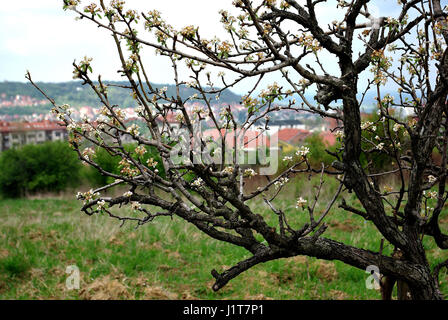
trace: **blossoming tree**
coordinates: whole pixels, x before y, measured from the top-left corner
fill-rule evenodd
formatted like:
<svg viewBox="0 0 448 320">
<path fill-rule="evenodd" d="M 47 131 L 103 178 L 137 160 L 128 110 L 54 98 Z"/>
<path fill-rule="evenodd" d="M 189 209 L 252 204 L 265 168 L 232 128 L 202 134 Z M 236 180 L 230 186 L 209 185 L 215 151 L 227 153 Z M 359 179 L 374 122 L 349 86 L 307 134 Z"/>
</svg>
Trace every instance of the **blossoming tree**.
<svg viewBox="0 0 448 320">
<path fill-rule="evenodd" d="M 54 104 L 53 111 L 70 129 L 70 142 L 82 161 L 114 179 L 113 183 L 77 196 L 85 202 L 81 210 L 90 215 L 101 212 L 124 222 L 129 220 L 141 225 L 160 217 L 177 215 L 212 238 L 245 248 L 252 255 L 221 273 L 213 269 L 214 290 L 218 290 L 241 273 L 262 262 L 300 255 L 339 261 L 363 270 L 372 265 L 377 266 L 382 276 L 382 297 L 389 299 L 394 282 L 400 283 L 399 297 L 405 299 L 441 299 L 438 276 L 440 269 L 448 265 L 448 260 L 431 268 L 422 242 L 423 236 L 432 238 L 440 250 L 448 249 L 448 236 L 441 231 L 439 219 L 448 196 L 446 191 L 448 134 L 447 102 L 448 84 L 448 30 L 447 13 L 438 0 L 400 0 L 394 17 L 373 17 L 369 0 L 334 1 L 328 4 L 318 1 L 234 0 L 235 14 L 221 10 L 221 21 L 228 35 L 226 40 L 204 38 L 193 24 L 177 31 L 154 10 L 143 14 L 127 8 L 124 1 L 114 0 L 107 4 L 101 1 L 84 6 L 77 0 L 65 0 L 63 6 L 112 35 L 121 63 L 120 71 L 129 83 L 126 87 L 135 99 L 136 111 L 149 133 L 143 135 L 139 126 L 125 122 L 123 111 L 108 96 L 108 84 L 92 78 L 92 61 L 89 57 L 74 65 L 74 76 L 94 91 L 102 104 L 101 116 L 94 121 L 86 118 L 79 122 L 73 120 L 70 106 Z M 310 150 L 303 146 L 294 157 L 285 157 L 286 169 L 253 192 L 244 192 L 244 179 L 249 179 L 258 172 L 239 163 L 235 152 L 216 161 L 197 161 L 198 151 L 192 150 L 178 162 L 172 156 L 184 152 L 178 148 L 186 138 L 176 134 L 169 117 L 174 114 L 190 140 L 195 134 L 195 125 L 206 120 L 214 124 L 224 142 L 229 130 L 247 131 L 262 122 L 264 131 L 269 127 L 269 114 L 285 110 L 302 111 L 337 120 L 339 126 L 334 133 L 341 142 L 341 149 L 336 152 L 331 166 L 311 167 L 308 160 Z M 327 238 L 325 219 L 336 205 L 348 212 L 372 222 L 385 241 L 395 248 L 393 256 L 371 251 Z M 275 203 L 275 197 L 291 178 L 302 173 L 322 175 L 322 179 L 337 179 L 339 186 L 332 198 L 319 213 L 316 209 L 322 182 L 313 199 L 297 198 L 297 210 L 309 217 L 308 222 L 297 228 L 288 223 L 290 217 Z M 174 96 L 152 86 L 142 50 L 148 47 L 171 60 L 177 92 Z M 211 105 L 225 91 L 247 78 L 254 78 L 254 87 L 243 98 L 242 103 L 247 109 L 247 118 L 242 122 L 236 120 L 230 106 L 217 113 Z M 110 172 L 95 163 L 94 148 L 84 148 L 86 142 L 122 158 L 120 175 Z M 362 123 L 360 108 L 364 98 L 371 90 L 377 96 L 378 120 Z M 277 223 L 268 223 L 268 217 L 252 210 L 248 204 L 255 198 L 263 199 Z M 323 5 L 332 7 L 338 19 L 326 25 L 317 16 Z M 129 185 L 129 190 L 120 197 L 102 197 L 101 192 L 118 185 Z M 285 85 L 273 83 L 255 95 L 265 76 L 270 74 L 280 75 Z M 391 171 L 379 170 L 371 160 L 382 154 L 395 166 Z M 382 190 L 380 177 L 399 176 L 399 185 Z M 363 209 L 356 208 L 340 197 L 346 190 L 355 194 Z M 129 205 L 142 216 L 120 216 L 115 207 Z M 182 100 L 180 92 L 185 84 L 197 91 L 194 97 Z M 138 145 L 132 152 L 123 147 L 123 137 L 131 137 Z M 202 103 L 202 108 L 188 110 L 185 105 L 193 98 Z M 199 137 L 200 150 L 212 156 L 214 151 L 206 148 L 208 141 Z M 398 115 L 398 107 L 415 114 L 410 121 Z M 179 71 L 179 64 L 185 62 L 189 71 L 188 82 Z M 159 158 L 144 158 L 149 147 L 156 150 Z M 394 97 L 384 93 L 388 87 L 399 93 Z M 361 154 L 369 160 L 365 166 L 360 161 Z M 313 92 L 315 102 L 307 98 L 307 92 Z M 222 141 L 219 146 L 223 150 L 230 147 Z M 433 160 L 432 154 L 440 154 L 439 160 Z"/>
</svg>

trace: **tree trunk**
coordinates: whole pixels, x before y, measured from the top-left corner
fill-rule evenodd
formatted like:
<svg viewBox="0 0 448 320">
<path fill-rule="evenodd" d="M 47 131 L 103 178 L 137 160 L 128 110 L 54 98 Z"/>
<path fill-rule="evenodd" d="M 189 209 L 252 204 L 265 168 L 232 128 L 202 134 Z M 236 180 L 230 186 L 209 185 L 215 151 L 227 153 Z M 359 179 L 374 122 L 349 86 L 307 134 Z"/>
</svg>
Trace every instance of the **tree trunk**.
<svg viewBox="0 0 448 320">
<path fill-rule="evenodd" d="M 393 289 L 396 283 L 397 287 L 397 300 L 439 300 L 443 299 L 441 294 L 436 283 L 432 279 L 432 277 L 428 279 L 426 283 L 416 285 L 412 286 L 405 281 L 401 279 L 397 280 L 395 277 L 387 276 L 383 276 L 381 280 L 381 290 L 382 300 L 392 300 Z"/>
<path fill-rule="evenodd" d="M 415 283 L 407 283 L 409 289 L 410 295 L 410 299 L 415 300 L 443 300 L 443 297 L 439 289 L 437 282 L 431 274 L 429 268 L 425 268 L 424 272 L 421 272 L 422 276 L 421 282 L 417 284 Z"/>
<path fill-rule="evenodd" d="M 405 281 L 401 280 L 398 280 L 397 283 L 397 300 L 412 300 L 412 298 L 409 286 L 408 285 Z"/>
</svg>

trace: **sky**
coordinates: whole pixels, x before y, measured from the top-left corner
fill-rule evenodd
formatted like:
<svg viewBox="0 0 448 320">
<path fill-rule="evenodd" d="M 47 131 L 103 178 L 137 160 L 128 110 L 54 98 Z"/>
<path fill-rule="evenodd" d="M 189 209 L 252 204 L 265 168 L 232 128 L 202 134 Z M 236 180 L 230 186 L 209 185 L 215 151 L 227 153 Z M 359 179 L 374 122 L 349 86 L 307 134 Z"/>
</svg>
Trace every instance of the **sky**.
<svg viewBox="0 0 448 320">
<path fill-rule="evenodd" d="M 5 1 L 0 8 L 0 30 L 4 30 L 0 33 L 0 81 L 25 81 L 24 74 L 29 69 L 35 79 L 39 81 L 57 82 L 70 80 L 72 76 L 72 63 L 75 59 L 79 60 L 86 55 L 94 58 L 94 67 L 103 74 L 103 78 L 117 80 L 121 78 L 116 73 L 117 62 L 112 39 L 108 33 L 98 29 L 91 23 L 84 21 L 75 21 L 75 15 L 71 10 L 63 11 L 62 6 L 62 0 L 41 0 L 37 1 L 21 0 Z M 219 17 L 218 12 L 222 5 L 215 1 L 195 0 L 195 5 L 202 10 L 192 10 L 190 2 L 176 0 L 156 1 L 144 1 L 128 0 L 127 4 L 132 8 L 137 8 L 146 12 L 153 9 L 159 10 L 173 26 L 180 28 L 193 23 L 202 26 L 204 30 L 213 30 L 217 25 L 216 21 Z M 157 75 L 158 82 L 171 82 L 170 78 L 164 76 L 165 72 L 153 72 Z M 155 63 L 153 67 L 157 69 L 166 70 L 160 63 Z M 157 3 L 156 7 L 147 4 L 152 2 Z"/>
<path fill-rule="evenodd" d="M 80 60 L 85 56 L 93 57 L 94 71 L 101 73 L 103 79 L 114 80 L 121 80 L 120 75 L 116 73 L 119 63 L 113 41 L 109 33 L 96 27 L 89 21 L 76 21 L 74 12 L 62 10 L 62 0 L 40 0 L 36 1 L 23 0 L 5 1 L 0 8 L 0 74 L 0 81 L 26 81 L 24 74 L 28 69 L 35 81 L 53 82 L 68 81 L 72 79 L 72 64 L 75 59 Z M 197 0 L 192 1 L 176 0 L 152 1 L 128 0 L 126 6 L 145 12 L 156 8 L 170 24 L 179 29 L 187 25 L 193 24 L 199 26 L 199 30 L 202 35 L 211 38 L 216 35 L 221 37 L 224 33 L 220 23 L 219 9 L 231 9 L 231 0 L 225 1 Z M 173 79 L 169 61 L 165 58 L 155 57 L 152 51 L 144 51 L 149 61 L 150 81 L 157 83 L 173 83 Z M 335 18 L 334 5 L 336 1 L 320 4 L 319 19 L 321 23 L 332 22 Z M 379 15 L 390 10 L 386 4 L 387 0 L 375 0 L 378 4 L 374 9 L 375 13 Z M 253 82 L 249 81 L 235 92 L 245 92 Z M 273 81 L 269 77 L 266 82 Z M 83 6 L 89 3 L 83 1 Z"/>
</svg>

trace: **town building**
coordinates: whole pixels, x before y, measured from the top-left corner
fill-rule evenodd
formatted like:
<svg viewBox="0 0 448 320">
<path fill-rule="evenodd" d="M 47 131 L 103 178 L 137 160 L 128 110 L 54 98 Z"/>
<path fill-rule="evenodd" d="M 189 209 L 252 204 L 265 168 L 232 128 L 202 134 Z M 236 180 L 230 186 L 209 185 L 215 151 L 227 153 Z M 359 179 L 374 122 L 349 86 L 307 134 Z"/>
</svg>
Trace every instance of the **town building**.
<svg viewBox="0 0 448 320">
<path fill-rule="evenodd" d="M 269 129 L 269 133 L 272 135 L 281 130 L 286 128 L 293 129 L 305 130 L 305 126 L 301 120 L 295 119 L 284 119 L 282 120 L 271 120 L 268 125 Z"/>
<path fill-rule="evenodd" d="M 277 131 L 273 136 L 277 136 L 278 141 L 286 142 L 287 143 L 293 145 L 298 145 L 302 143 L 306 138 L 312 134 L 312 132 L 308 130 L 295 128 L 285 128 Z"/>
<path fill-rule="evenodd" d="M 0 122 L 0 152 L 14 147 L 29 144 L 36 144 L 43 143 L 47 141 L 59 141 L 66 140 L 68 137 L 67 130 L 64 124 L 61 122 L 46 120 L 38 122 Z"/>
</svg>

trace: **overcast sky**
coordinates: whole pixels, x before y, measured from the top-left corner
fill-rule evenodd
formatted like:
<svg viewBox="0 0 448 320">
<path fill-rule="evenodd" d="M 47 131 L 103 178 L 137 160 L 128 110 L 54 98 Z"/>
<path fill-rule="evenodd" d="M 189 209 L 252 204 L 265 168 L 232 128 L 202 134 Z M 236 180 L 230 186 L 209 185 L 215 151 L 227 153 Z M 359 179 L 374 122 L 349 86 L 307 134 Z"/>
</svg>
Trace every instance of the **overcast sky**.
<svg viewBox="0 0 448 320">
<path fill-rule="evenodd" d="M 93 63 L 95 71 L 102 74 L 103 79 L 119 80 L 120 76 L 116 72 L 118 64 L 113 42 L 109 34 L 103 30 L 99 30 L 91 23 L 87 21 L 75 21 L 74 12 L 62 10 L 62 0 L 16 0 L 14 1 L 2 1 L 0 8 L 0 72 L 0 81 L 25 81 L 24 76 L 26 70 L 30 70 L 34 80 L 50 82 L 67 81 L 72 79 L 72 63 L 74 59 L 79 60 L 86 55 L 94 58 Z M 178 29 L 191 24 L 199 26 L 201 34 L 209 38 L 223 35 L 218 10 L 231 8 L 231 0 L 225 1 L 197 0 L 192 1 L 176 0 L 153 1 L 127 0 L 127 6 L 145 12 L 154 9 L 159 10 L 169 23 Z M 163 60 L 153 60 L 152 53 L 148 53 L 150 58 L 151 81 L 158 83 L 173 83 L 169 61 Z M 321 23 L 335 20 L 334 0 L 321 5 L 318 14 Z M 377 9 L 378 14 L 387 15 L 383 12 L 392 13 L 385 0 L 375 0 L 381 10 Z"/>
<path fill-rule="evenodd" d="M 106 79 L 120 79 L 112 65 L 117 66 L 114 52 L 113 42 L 108 33 L 97 29 L 93 24 L 86 21 L 75 21 L 73 11 L 62 11 L 62 0 L 40 0 L 36 1 L 22 0 L 15 1 L 4 1 L 0 7 L 0 80 L 19 81 L 24 81 L 24 74 L 27 69 L 31 71 L 35 79 L 41 81 L 66 81 L 71 79 L 72 73 L 72 63 L 75 58 L 79 60 L 85 55 L 93 57 L 96 70 L 100 70 Z M 218 10 L 226 4 L 217 1 L 195 0 L 195 8 L 202 8 L 193 10 L 190 1 L 175 0 L 155 1 L 127 0 L 129 7 L 140 9 L 146 12 L 151 9 L 158 9 L 174 27 L 181 27 L 193 23 L 200 26 L 206 31 L 211 31 L 220 25 L 215 22 L 219 19 Z M 169 78 L 164 79 L 163 72 L 158 72 L 161 82 L 171 82 Z M 150 5 L 157 2 L 157 6 Z"/>
</svg>

